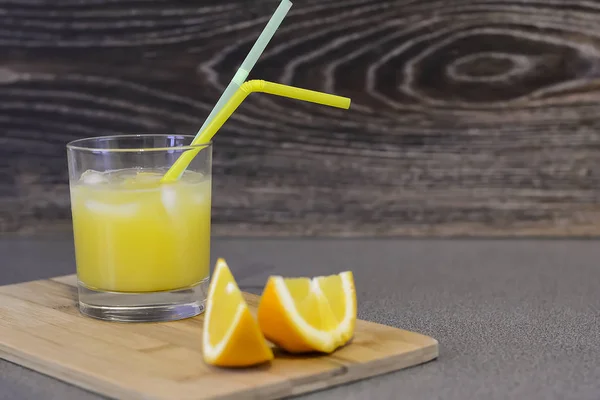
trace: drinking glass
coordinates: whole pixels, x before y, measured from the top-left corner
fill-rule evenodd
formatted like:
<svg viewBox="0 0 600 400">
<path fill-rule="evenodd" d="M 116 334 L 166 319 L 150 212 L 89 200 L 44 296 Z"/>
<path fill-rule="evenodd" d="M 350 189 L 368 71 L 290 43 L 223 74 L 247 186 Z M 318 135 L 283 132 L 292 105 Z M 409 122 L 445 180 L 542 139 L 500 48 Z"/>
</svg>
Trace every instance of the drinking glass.
<svg viewBox="0 0 600 400">
<path fill-rule="evenodd" d="M 211 204 L 211 179 L 212 143 L 192 145 L 193 136 L 163 134 L 165 135 L 128 135 L 88 138 L 70 142 L 67 146 L 71 203 L 78 283 L 79 309 L 85 315 L 105 320 L 124 321 L 169 321 L 195 316 L 204 311 L 209 279 Z M 171 183 L 161 183 L 160 179 L 184 151 L 196 151 L 196 155 L 180 179 Z"/>
</svg>

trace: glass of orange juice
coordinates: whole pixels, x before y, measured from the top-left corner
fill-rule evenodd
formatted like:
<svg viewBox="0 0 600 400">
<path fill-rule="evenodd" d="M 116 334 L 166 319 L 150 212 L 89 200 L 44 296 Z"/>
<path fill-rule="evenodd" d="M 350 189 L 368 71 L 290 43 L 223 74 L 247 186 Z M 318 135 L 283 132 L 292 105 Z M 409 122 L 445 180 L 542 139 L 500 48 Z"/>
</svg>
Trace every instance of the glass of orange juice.
<svg viewBox="0 0 600 400">
<path fill-rule="evenodd" d="M 209 278 L 211 207 L 211 179 L 212 147 L 210 143 L 191 146 L 193 136 L 173 135 L 125 135 L 80 139 L 67 144 L 71 201 L 79 296 L 79 308 L 83 314 L 100 319 L 119 321 L 169 321 L 195 316 L 204 310 Z M 169 183 L 160 183 L 162 176 L 182 153 L 189 150 L 198 152 L 179 180 Z"/>
</svg>

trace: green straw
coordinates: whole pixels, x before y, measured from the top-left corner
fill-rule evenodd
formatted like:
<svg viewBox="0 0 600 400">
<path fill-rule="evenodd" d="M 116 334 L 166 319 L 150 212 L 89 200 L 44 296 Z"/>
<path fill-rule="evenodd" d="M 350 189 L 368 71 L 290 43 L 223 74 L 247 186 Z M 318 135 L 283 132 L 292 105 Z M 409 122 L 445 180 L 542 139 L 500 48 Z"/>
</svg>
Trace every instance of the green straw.
<svg viewBox="0 0 600 400">
<path fill-rule="evenodd" d="M 196 135 L 197 139 L 204 129 L 221 109 L 238 90 L 245 81 L 254 66 L 285 17 L 292 5 L 291 1 L 287 0 L 282 0 L 280 4 L 272 16 L 243 62 L 230 82 L 224 91 L 213 109 Z"/>
</svg>

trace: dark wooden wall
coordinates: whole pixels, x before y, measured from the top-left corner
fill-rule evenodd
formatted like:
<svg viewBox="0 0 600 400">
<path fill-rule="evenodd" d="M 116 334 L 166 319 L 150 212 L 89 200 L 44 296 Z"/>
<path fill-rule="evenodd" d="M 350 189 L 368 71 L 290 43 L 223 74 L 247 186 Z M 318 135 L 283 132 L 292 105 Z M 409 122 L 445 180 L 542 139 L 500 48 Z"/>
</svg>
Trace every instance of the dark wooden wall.
<svg viewBox="0 0 600 400">
<path fill-rule="evenodd" d="M 251 76 L 352 97 L 353 109 L 346 112 L 253 94 L 216 137 L 214 180 L 214 232 L 221 235 L 337 235 L 341 236 L 434 235 L 597 235 L 600 229 L 600 1 L 583 0 L 395 0 L 298 0 Z M 0 0 L 0 230 L 20 234 L 70 229 L 65 144 L 75 138 L 120 133 L 161 132 L 195 133 L 279 2 L 275 0 Z"/>
</svg>

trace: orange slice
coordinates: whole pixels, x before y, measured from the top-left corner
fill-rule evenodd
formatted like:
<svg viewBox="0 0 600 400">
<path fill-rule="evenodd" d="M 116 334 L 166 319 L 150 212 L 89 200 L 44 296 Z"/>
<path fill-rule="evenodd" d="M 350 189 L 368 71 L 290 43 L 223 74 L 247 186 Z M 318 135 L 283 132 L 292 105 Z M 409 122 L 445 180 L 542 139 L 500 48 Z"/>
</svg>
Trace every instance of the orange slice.
<svg viewBox="0 0 600 400">
<path fill-rule="evenodd" d="M 352 272 L 347 271 L 337 275 L 308 278 L 284 278 L 280 276 L 271 276 L 263 292 L 258 310 L 258 321 L 261 329 L 266 338 L 285 350 L 294 353 L 317 351 L 328 353 L 345 344 L 353 337 L 356 318 L 356 294 Z"/>
<path fill-rule="evenodd" d="M 202 348 L 205 362 L 212 365 L 227 367 L 240 367 L 253 365 L 265 362 L 273 359 L 273 354 L 258 326 L 257 322 L 252 315 L 224 259 L 218 259 L 209 288 L 204 324 Z"/>
</svg>

